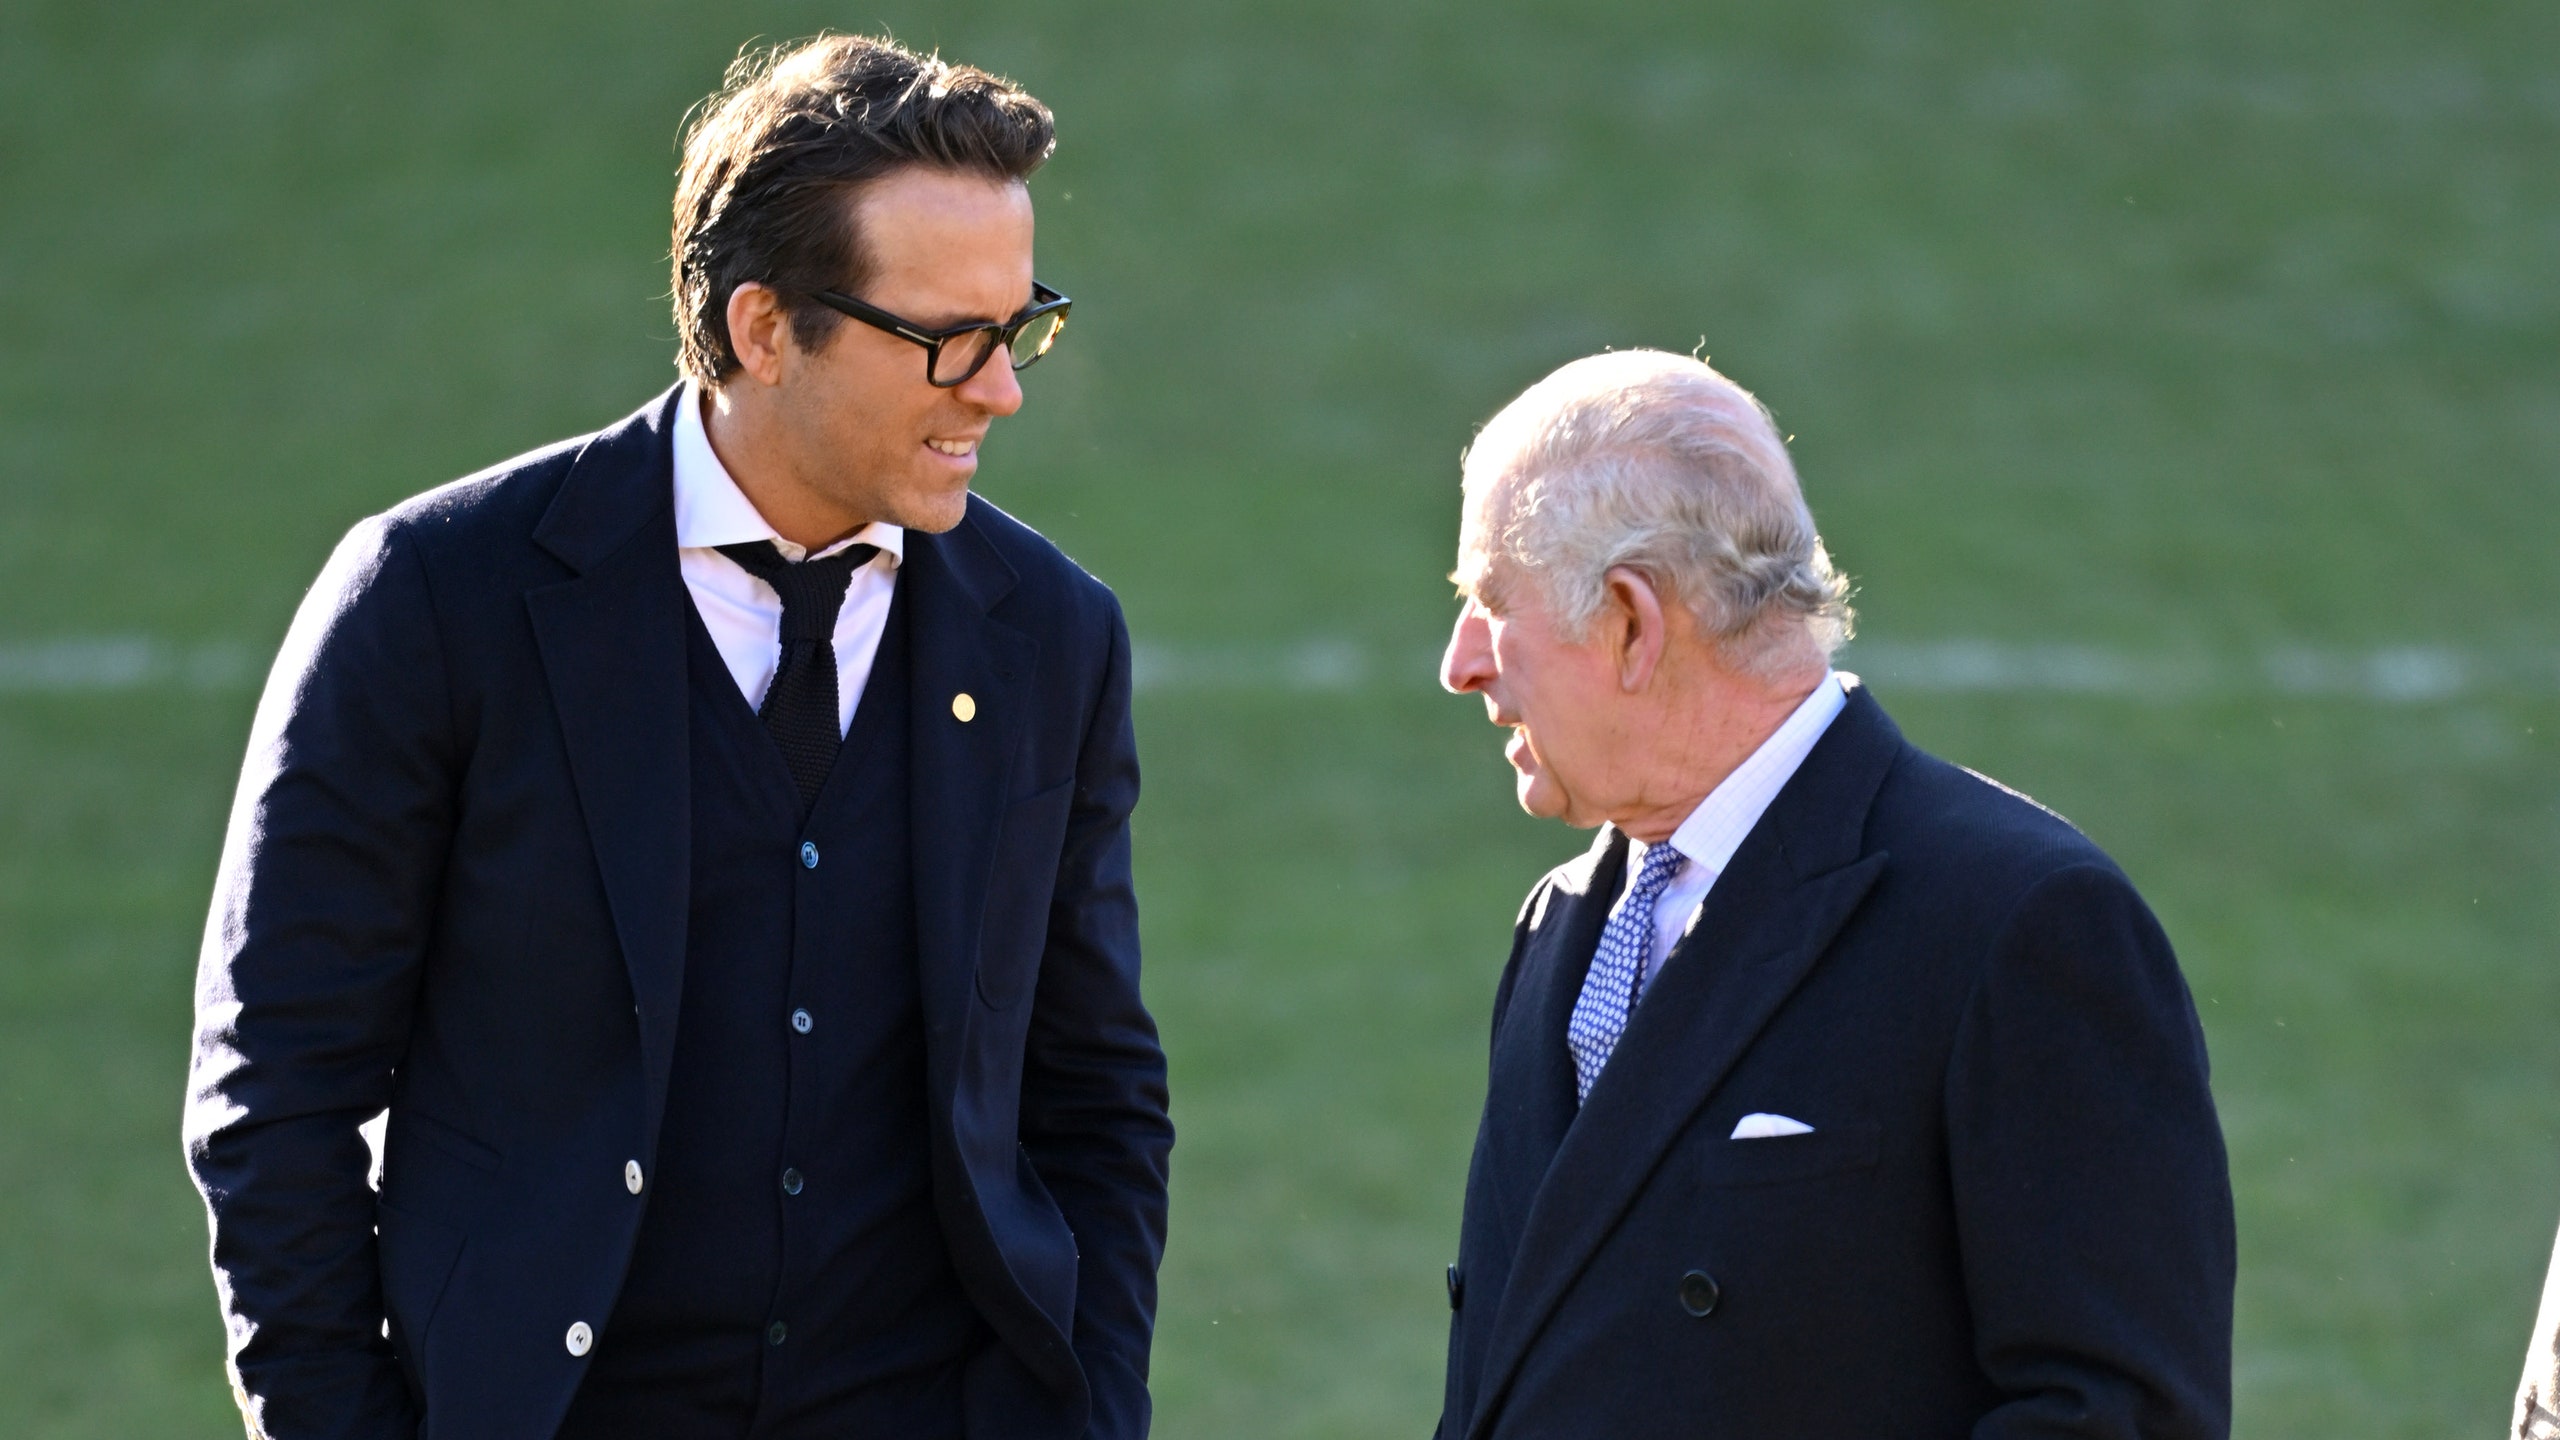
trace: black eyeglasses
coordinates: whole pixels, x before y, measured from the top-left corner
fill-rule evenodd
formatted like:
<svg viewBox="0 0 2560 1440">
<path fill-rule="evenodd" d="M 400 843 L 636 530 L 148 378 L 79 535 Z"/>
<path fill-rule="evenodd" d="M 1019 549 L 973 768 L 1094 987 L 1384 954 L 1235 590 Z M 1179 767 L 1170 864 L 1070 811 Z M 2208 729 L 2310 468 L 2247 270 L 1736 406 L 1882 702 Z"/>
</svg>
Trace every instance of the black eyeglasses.
<svg viewBox="0 0 2560 1440">
<path fill-rule="evenodd" d="M 927 352 L 928 381 L 937 388 L 955 388 L 979 372 L 1000 347 L 1008 351 L 1012 370 L 1025 370 L 1048 352 L 1064 328 L 1072 302 L 1069 298 L 1035 281 L 1032 304 L 1006 321 L 974 321 L 936 329 L 922 327 L 850 295 L 830 290 L 811 292 L 813 298 L 840 313 L 923 347 Z"/>
</svg>

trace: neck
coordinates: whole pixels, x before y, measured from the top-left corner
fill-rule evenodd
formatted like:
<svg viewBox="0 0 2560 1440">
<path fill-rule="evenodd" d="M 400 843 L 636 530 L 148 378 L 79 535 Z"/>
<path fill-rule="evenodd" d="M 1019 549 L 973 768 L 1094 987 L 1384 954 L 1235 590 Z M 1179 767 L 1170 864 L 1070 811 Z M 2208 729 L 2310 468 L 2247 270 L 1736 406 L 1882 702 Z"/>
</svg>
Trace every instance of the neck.
<svg viewBox="0 0 2560 1440">
<path fill-rule="evenodd" d="M 774 403 L 752 382 L 720 388 L 702 387 L 701 399 L 706 436 L 716 457 L 743 495 L 779 536 L 813 553 L 848 537 L 870 522 L 833 501 L 801 474 Z"/>
<path fill-rule="evenodd" d="M 1653 767 L 1632 804 L 1608 818 L 1631 837 L 1649 845 L 1665 842 L 1700 804 L 1775 733 L 1827 676 L 1828 665 L 1794 673 L 1782 680 L 1766 681 L 1729 669 L 1710 656 L 1672 676 L 1649 741 L 1630 747 L 1650 758 Z"/>
</svg>

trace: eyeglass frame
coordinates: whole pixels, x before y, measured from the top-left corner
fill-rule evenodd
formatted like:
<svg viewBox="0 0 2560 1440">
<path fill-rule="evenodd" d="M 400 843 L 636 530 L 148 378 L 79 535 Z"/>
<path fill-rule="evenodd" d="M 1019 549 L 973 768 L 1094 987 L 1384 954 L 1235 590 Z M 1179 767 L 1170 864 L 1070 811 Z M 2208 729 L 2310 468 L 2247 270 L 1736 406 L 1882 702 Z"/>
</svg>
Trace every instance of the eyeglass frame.
<svg viewBox="0 0 2560 1440">
<path fill-rule="evenodd" d="M 1057 335 L 1028 361 L 1012 364 L 1010 345 L 1023 330 L 1047 316 L 1057 315 L 1062 335 L 1072 299 L 1034 279 L 1032 304 L 1006 321 L 971 321 L 940 328 L 927 328 L 843 292 L 831 290 L 811 291 L 809 297 L 846 316 L 921 346 L 927 351 L 927 378 L 930 386 L 949 389 L 968 383 L 999 350 L 1008 354 L 1008 362 L 1016 373 L 1039 361 L 1055 343 Z M 933 378 L 944 345 L 965 335 L 995 331 L 995 343 L 963 374 L 947 382 Z"/>
</svg>

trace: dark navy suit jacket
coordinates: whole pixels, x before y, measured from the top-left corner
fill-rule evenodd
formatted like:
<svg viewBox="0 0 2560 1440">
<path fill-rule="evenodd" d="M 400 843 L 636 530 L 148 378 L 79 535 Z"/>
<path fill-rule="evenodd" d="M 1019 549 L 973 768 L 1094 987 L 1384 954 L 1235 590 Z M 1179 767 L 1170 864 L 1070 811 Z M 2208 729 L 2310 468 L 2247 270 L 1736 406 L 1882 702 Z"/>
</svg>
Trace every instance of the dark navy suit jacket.
<svg viewBox="0 0 2560 1440">
<path fill-rule="evenodd" d="M 626 1163 L 651 1171 L 678 1024 L 688 905 L 687 613 L 672 524 L 671 418 L 679 389 L 606 432 L 549 448 L 417 498 L 353 530 L 299 610 L 257 715 L 202 954 L 185 1143 L 212 1218 L 213 1258 L 244 1406 L 277 1439 L 414 1436 L 546 1437 L 564 1412 L 581 1372 L 567 1336 L 611 1314 L 646 1200 L 627 1185 Z M 1127 823 L 1137 795 L 1128 638 L 1115 598 L 1026 527 L 976 498 L 954 531 L 910 534 L 900 576 L 912 634 L 912 837 L 934 1199 L 961 1283 L 1002 1343 L 971 1368 L 965 1403 L 973 1434 L 1138 1437 L 1149 1423 L 1146 1377 L 1171 1140 L 1161 1050 L 1142 1002 Z M 388 1107 L 387 1149 L 377 1198 L 358 1124 Z"/>
<path fill-rule="evenodd" d="M 1737 852 L 1638 1008 L 1579 1113 L 1565 1027 L 1622 875 L 1628 844 L 1612 829 L 1529 895 L 1496 1000 L 1488 1100 L 1467 1186 L 1441 1439 L 1687 1436 L 1771 1440 L 2074 1437 L 2168 1440 L 2227 1436 L 2234 1251 L 2230 1190 L 2199 1023 L 2167 940 L 2121 871 L 2071 826 L 2022 797 L 1915 750 L 1861 687 Z M 1811 1134 L 1732 1140 L 1737 1121 L 1761 1111 L 1809 1123 Z"/>
</svg>

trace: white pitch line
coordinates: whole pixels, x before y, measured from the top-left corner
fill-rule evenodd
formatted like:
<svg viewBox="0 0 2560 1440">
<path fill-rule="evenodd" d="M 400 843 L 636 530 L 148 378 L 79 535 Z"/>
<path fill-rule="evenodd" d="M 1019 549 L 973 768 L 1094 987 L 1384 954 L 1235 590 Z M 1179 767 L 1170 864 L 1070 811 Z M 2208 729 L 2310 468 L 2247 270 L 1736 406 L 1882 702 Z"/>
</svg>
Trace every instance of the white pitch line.
<svg viewBox="0 0 2560 1440">
<path fill-rule="evenodd" d="M 1278 645 L 1178 645 L 1135 641 L 1133 684 L 1142 691 L 1273 690 L 1311 692 L 1360 690 L 1376 683 L 1392 689 L 1400 678 L 1373 664 L 1367 648 L 1357 642 L 1338 638 L 1319 638 Z M 1420 678 L 1428 678 L 1437 659 L 1419 669 Z"/>
<path fill-rule="evenodd" d="M 2225 696 L 2285 696 L 2350 699 L 2380 703 L 2418 703 L 2500 695 L 2560 694 L 2560 656 L 2486 656 L 2444 646 L 2408 645 L 2353 649 L 2282 645 L 2252 657 L 2137 653 L 2100 646 L 1979 640 L 1902 641 L 1861 640 L 1842 652 L 1839 663 L 1889 692 L 2090 695 L 2159 703 Z M 1265 645 L 1138 643 L 1135 682 L 1143 692 L 1226 691 L 1336 692 L 1428 686 L 1436 677 L 1437 653 L 1410 653 L 1390 663 L 1356 641 L 1334 638 Z"/>
<path fill-rule="evenodd" d="M 2357 649 L 2282 645 L 2253 656 L 2141 653 L 2101 646 L 1964 639 L 1932 641 L 1869 639 L 1848 647 L 1839 662 L 1888 692 L 2087 695 L 2161 704 L 2226 696 L 2332 698 L 2389 704 L 2560 694 L 2560 653 L 2490 655 L 2447 646 L 2405 645 Z M 1136 688 L 1149 693 L 1247 692 L 1324 694 L 1421 689 L 1434 684 L 1438 656 L 1432 652 L 1393 653 L 1344 637 L 1313 637 L 1283 644 L 1137 642 L 1134 655 Z M 242 642 L 175 643 L 142 635 L 0 643 L 0 695 L 70 695 L 151 689 L 236 691 L 258 684 L 266 656 Z"/>
<path fill-rule="evenodd" d="M 130 635 L 29 642 L 0 642 L 0 694 L 77 694 L 155 688 L 237 690 L 257 682 L 261 658 L 247 645 L 221 641 L 187 645 Z"/>
<path fill-rule="evenodd" d="M 1976 640 L 1901 642 L 1877 640 L 1853 644 L 1840 661 L 1883 687 L 1917 691 L 2076 693 L 2164 701 L 2217 696 L 2260 695 L 2347 698 L 2384 703 L 2422 703 L 2474 696 L 2548 694 L 2560 691 L 2560 670 L 2549 656 L 2485 656 L 2446 646 L 2402 645 L 2359 650 L 2283 645 L 2249 658 L 2202 655 L 2138 655 L 2106 648 L 2063 644 L 2007 644 Z"/>
</svg>

